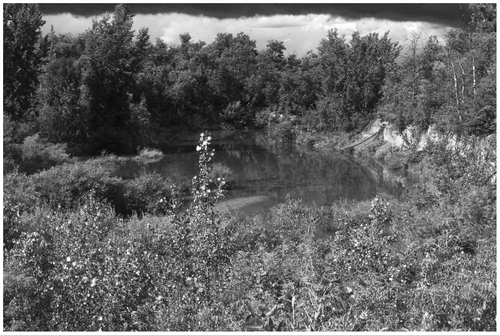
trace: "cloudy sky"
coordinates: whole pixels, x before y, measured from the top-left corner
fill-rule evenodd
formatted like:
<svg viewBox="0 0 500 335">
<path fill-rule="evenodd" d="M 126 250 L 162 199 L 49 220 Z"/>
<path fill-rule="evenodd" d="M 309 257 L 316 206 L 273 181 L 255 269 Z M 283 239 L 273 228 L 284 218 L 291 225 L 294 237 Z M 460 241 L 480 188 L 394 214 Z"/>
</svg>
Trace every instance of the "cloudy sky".
<svg viewBox="0 0 500 335">
<path fill-rule="evenodd" d="M 234 35 L 242 31 L 256 41 L 258 50 L 264 49 L 268 40 L 273 39 L 284 41 L 287 53 L 294 53 L 300 57 L 310 50 L 316 51 L 320 40 L 326 37 L 328 29 L 336 28 L 348 37 L 357 30 L 361 35 L 373 32 L 381 34 L 390 31 L 390 38 L 404 46 L 406 39 L 415 32 L 421 33 L 421 40 L 425 41 L 429 36 L 434 35 L 442 42 L 446 31 L 460 23 L 469 13 L 466 4 L 451 3 L 389 4 L 366 3 L 362 4 L 304 3 L 255 3 L 251 4 L 229 3 L 185 3 L 179 4 L 146 4 L 128 3 L 134 18 L 134 31 L 146 26 L 153 42 L 159 37 L 169 44 L 179 44 L 179 34 L 189 32 L 193 41 L 213 42 L 218 33 L 230 33 Z M 41 4 L 40 9 L 46 22 L 42 32 L 48 33 L 52 25 L 56 33 L 80 33 L 91 27 L 92 18 L 101 16 L 106 12 L 112 12 L 116 4 L 98 4 L 59 3 L 55 4 Z"/>
</svg>

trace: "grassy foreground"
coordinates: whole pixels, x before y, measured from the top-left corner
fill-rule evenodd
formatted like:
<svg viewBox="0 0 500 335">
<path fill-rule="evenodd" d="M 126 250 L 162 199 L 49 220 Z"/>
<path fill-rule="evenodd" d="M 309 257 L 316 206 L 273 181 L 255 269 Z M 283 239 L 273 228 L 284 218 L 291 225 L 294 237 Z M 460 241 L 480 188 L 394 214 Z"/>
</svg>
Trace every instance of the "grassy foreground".
<svg viewBox="0 0 500 335">
<path fill-rule="evenodd" d="M 400 201 L 380 195 L 370 201 L 337 203 L 325 208 L 307 207 L 293 199 L 273 208 L 268 214 L 245 219 L 231 213 L 214 210 L 214 206 L 223 195 L 225 177 L 212 173 L 214 151 L 209 148 L 211 137 L 202 134 L 198 148 L 200 172 L 192 181 L 193 204 L 181 213 L 176 187 L 160 176 L 148 175 L 132 180 L 121 179 L 95 162 L 71 162 L 29 175 L 13 173 L 4 176 L 4 330 L 102 331 L 261 330 L 371 331 L 424 330 L 496 330 L 496 149 L 494 139 L 487 146 L 476 138 L 464 138 L 461 144 L 452 149 L 443 142 L 430 143 L 419 155 L 411 155 L 414 168 L 419 170 L 420 182 L 410 187 Z"/>
</svg>

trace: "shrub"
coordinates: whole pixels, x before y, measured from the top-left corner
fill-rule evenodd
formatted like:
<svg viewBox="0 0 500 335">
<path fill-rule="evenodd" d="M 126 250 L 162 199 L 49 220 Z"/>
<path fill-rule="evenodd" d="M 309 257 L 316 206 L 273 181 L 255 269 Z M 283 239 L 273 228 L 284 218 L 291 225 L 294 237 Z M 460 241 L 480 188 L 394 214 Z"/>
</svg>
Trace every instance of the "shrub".
<svg viewBox="0 0 500 335">
<path fill-rule="evenodd" d="M 390 143 L 385 143 L 385 144 L 378 148 L 373 156 L 375 160 L 383 162 L 386 156 L 390 155 L 393 150 L 394 150 Z"/>
<path fill-rule="evenodd" d="M 26 137 L 20 147 L 22 154 L 19 169 L 22 172 L 32 173 L 49 168 L 53 166 L 68 162 L 70 161 L 70 157 L 66 152 L 66 144 L 53 144 L 42 138 L 37 134 Z"/>
<path fill-rule="evenodd" d="M 227 166 L 221 163 L 214 163 L 213 166 L 211 173 L 211 178 L 214 180 L 224 180 L 225 182 L 224 189 L 228 189 L 232 187 L 236 182 L 236 176 L 233 170 L 231 169 Z"/>
<path fill-rule="evenodd" d="M 356 155 L 362 157 L 369 158 L 373 157 L 378 148 L 380 148 L 383 144 L 383 140 L 379 138 L 374 141 L 360 148 L 355 150 Z"/>
<path fill-rule="evenodd" d="M 406 158 L 404 154 L 398 151 L 394 151 L 384 157 L 384 161 L 388 168 L 392 170 L 398 170 L 402 169 L 406 166 L 407 166 L 406 162 Z"/>
<path fill-rule="evenodd" d="M 159 175 L 146 175 L 135 181 L 118 182 L 125 201 L 145 210 L 143 215 L 120 219 L 106 200 L 107 189 L 114 181 L 105 170 L 90 172 L 82 167 L 60 166 L 61 177 L 53 169 L 31 176 L 16 173 L 7 176 L 4 215 L 13 229 L 9 229 L 12 248 L 4 253 L 4 330 L 98 330 L 115 331 L 281 330 L 349 331 L 446 330 L 496 331 L 496 180 L 482 175 L 492 170 L 490 156 L 474 151 L 475 146 L 463 146 L 451 153 L 441 146 L 425 160 L 424 181 L 411 188 L 401 201 L 380 196 L 370 201 L 335 204 L 328 208 L 307 207 L 292 199 L 273 208 L 268 214 L 242 220 L 213 208 L 223 196 L 224 177 L 215 175 L 209 134 L 201 134 L 198 147 L 200 172 L 192 181 L 193 202 L 185 212 L 160 217 L 155 202 L 170 188 Z M 70 196 L 71 185 L 96 186 L 80 195 L 76 194 L 65 208 L 38 206 L 30 211 L 27 205 L 38 202 L 41 180 L 49 186 L 48 176 L 67 180 L 68 188 L 58 186 L 45 192 L 56 200 L 56 189 Z M 80 182 L 75 169 L 82 169 Z"/>
<path fill-rule="evenodd" d="M 31 211 L 38 205 L 39 201 L 34 185 L 29 177 L 24 174 L 15 172 L 4 175 L 3 186 L 3 244 L 4 250 L 10 250 L 13 245 L 13 241 L 20 236 L 24 229 L 21 224 L 21 217 L 23 213 Z"/>
<path fill-rule="evenodd" d="M 142 148 L 144 149 L 139 150 L 138 157 L 137 155 L 136 159 L 144 162 L 147 161 L 158 160 L 163 159 L 164 155 L 160 150 L 156 149 L 146 148 Z"/>
<path fill-rule="evenodd" d="M 101 166 L 97 166 L 91 162 L 79 162 L 77 163 L 60 165 L 34 175 L 31 178 L 35 186 L 35 190 L 39 195 L 39 197 L 54 209 L 63 208 L 73 208 L 77 206 L 81 198 L 89 192 L 93 191 L 98 199 L 113 204 L 119 208 L 123 201 L 122 196 L 123 192 L 120 179 L 111 175 L 109 171 Z"/>
<path fill-rule="evenodd" d="M 67 211 L 54 211 L 42 208 L 22 215 L 27 225 L 38 228 L 22 234 L 6 257 L 4 282 L 7 289 L 4 299 L 4 330 L 57 330 L 64 331 L 87 330 L 121 331 L 130 330 L 195 330 L 218 329 L 226 324 L 223 295 L 231 253 L 231 229 L 212 208 L 221 195 L 223 179 L 214 184 L 215 189 L 209 189 L 212 153 L 208 149 L 210 137 L 202 137 L 200 144 L 200 175 L 193 180 L 194 201 L 187 213 L 157 219 L 147 215 L 140 219 L 136 217 L 127 222 L 117 218 L 111 207 L 100 201 L 96 191 L 90 191 L 80 199 L 78 206 Z M 146 188 L 156 181 L 155 176 L 146 176 L 136 187 Z"/>
<path fill-rule="evenodd" d="M 274 138 L 275 137 L 278 144 L 285 147 L 293 145 L 295 141 L 297 135 L 294 126 L 290 120 L 285 120 L 277 123 L 272 130 Z"/>
<path fill-rule="evenodd" d="M 316 143 L 320 141 L 320 138 L 315 134 L 307 133 L 309 132 L 303 133 L 301 132 L 297 137 L 296 142 L 297 144 L 310 148 L 312 148 Z"/>
<path fill-rule="evenodd" d="M 160 215 L 171 214 L 176 212 L 180 209 L 181 201 L 177 197 L 178 192 L 174 184 L 169 180 L 164 178 L 158 174 L 144 174 L 134 179 L 123 182 L 125 206 L 124 211 L 127 216 L 133 213 L 141 216 L 145 213 Z"/>
</svg>

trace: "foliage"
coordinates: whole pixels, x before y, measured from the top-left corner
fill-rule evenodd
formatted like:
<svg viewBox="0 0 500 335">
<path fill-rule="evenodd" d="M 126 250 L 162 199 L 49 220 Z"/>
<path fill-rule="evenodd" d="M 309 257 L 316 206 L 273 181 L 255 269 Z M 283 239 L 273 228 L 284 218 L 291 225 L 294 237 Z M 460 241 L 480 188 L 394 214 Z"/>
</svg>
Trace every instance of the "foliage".
<svg viewBox="0 0 500 335">
<path fill-rule="evenodd" d="M 350 42 L 333 30 L 321 41 L 317 54 L 310 52 L 305 57 L 285 56 L 283 43 L 272 39 L 263 51 L 256 51 L 256 43 L 247 34 L 219 34 L 213 43 L 193 42 L 189 34 L 180 35 L 180 45 L 150 44 L 147 30 L 132 31 L 133 17 L 125 5 L 117 6 L 113 15 L 106 15 L 84 34 L 41 37 L 42 20 L 36 5 L 4 5 L 6 92 L 4 99 L 4 251 L 4 330 L 39 331 L 115 331 L 298 330 L 340 331 L 427 330 L 496 330 L 496 136 L 476 137 L 495 133 L 496 126 L 496 5 L 473 4 L 471 21 L 465 28 L 450 30 L 443 45 L 431 37 L 419 53 L 417 35 L 402 63 L 394 63 L 401 49 L 385 35 L 353 33 Z M 402 130 L 410 126 L 400 153 L 379 151 L 377 155 L 395 166 L 414 163 L 420 168 L 419 178 L 399 200 L 377 195 L 372 201 L 333 204 L 325 208 L 309 207 L 290 199 L 265 214 L 243 219 L 215 208 L 235 174 L 222 165 L 214 164 L 210 135 L 202 132 L 198 147 L 200 171 L 191 184 L 192 203 L 183 212 L 176 187 L 168 180 L 152 173 L 125 180 L 120 170 L 128 160 L 114 156 L 70 163 L 65 144 L 73 152 L 132 152 L 136 149 L 163 145 L 171 134 L 165 127 L 187 124 L 199 127 L 224 123 L 231 127 L 268 126 L 279 144 L 291 145 L 301 131 L 339 131 L 333 140 L 340 145 L 351 140 L 349 132 L 360 128 L 377 113 Z M 419 150 L 417 138 L 432 124 L 447 135 Z M 155 150 L 143 149 L 141 157 L 158 156 Z M 50 57 L 44 57 L 50 41 Z"/>
<path fill-rule="evenodd" d="M 85 151 L 89 149 L 84 145 L 88 142 L 90 116 L 88 109 L 82 106 L 80 99 L 82 92 L 81 82 L 82 78 L 81 64 L 79 60 L 83 52 L 82 47 L 84 37 L 67 35 L 58 36 L 52 31 L 49 37 L 51 47 L 49 52 L 51 56 L 44 67 L 44 71 L 40 78 L 40 88 L 38 92 L 38 97 L 40 104 L 37 122 L 40 128 L 41 135 L 51 141 L 68 143 L 69 147 Z"/>
<path fill-rule="evenodd" d="M 156 199 L 166 190 L 158 176 L 148 175 L 122 185 L 128 192 L 125 198 L 148 209 L 141 215 L 125 219 L 118 218 L 103 196 L 115 180 L 102 170 L 81 175 L 80 185 L 93 188 L 80 196 L 73 207 L 46 207 L 38 194 L 49 187 L 36 188 L 44 174 L 55 176 L 53 169 L 28 177 L 19 173 L 7 174 L 5 182 L 4 211 L 9 247 L 4 246 L 4 329 L 9 330 L 298 330 L 340 331 L 455 330 L 496 330 L 496 302 L 496 214 L 494 137 L 488 141 L 465 137 L 453 147 L 443 141 L 427 145 L 421 182 L 411 187 L 401 200 L 378 196 L 371 201 L 356 203 L 338 203 L 326 208 L 308 207 L 290 198 L 267 214 L 241 220 L 231 214 L 215 211 L 214 206 L 223 195 L 224 177 L 214 176 L 209 134 L 202 133 L 198 147 L 200 171 L 192 183 L 193 202 L 184 213 L 158 211 Z"/>
<path fill-rule="evenodd" d="M 449 30 L 443 46 L 433 35 L 419 51 L 420 35 L 416 34 L 411 38 L 407 55 L 401 64 L 395 64 L 388 73 L 380 108 L 379 115 L 395 125 L 401 131 L 410 126 L 416 126 L 422 131 L 427 130 L 434 123 L 445 132 L 464 133 L 470 135 L 486 135 L 494 133 L 496 128 L 496 116 L 493 112 L 496 108 L 496 62 L 491 56 L 496 48 L 496 34 L 491 28 L 496 18 L 496 6 L 473 4 L 468 7 L 472 13 L 469 21 L 464 23 L 463 27 Z"/>
<path fill-rule="evenodd" d="M 211 176 L 213 180 L 224 180 L 225 182 L 224 186 L 222 187 L 225 189 L 230 188 L 235 185 L 236 181 L 237 181 L 235 172 L 232 169 L 225 165 L 221 163 L 214 163 L 213 166 L 211 173 Z"/>
<path fill-rule="evenodd" d="M 337 30 L 330 30 L 326 39 L 322 40 L 318 48 L 320 64 L 326 75 L 323 79 L 323 97 L 327 102 L 329 113 L 335 113 L 332 117 L 333 124 L 329 124 L 329 129 L 348 131 L 359 128 L 374 112 L 382 93 L 382 87 L 388 65 L 393 63 L 401 50 L 396 43 L 391 42 L 387 33 L 381 38 L 375 33 L 361 37 L 358 32 L 353 33 L 350 43 L 348 44 L 343 36 L 339 36 Z"/>
<path fill-rule="evenodd" d="M 279 119 L 272 129 L 273 136 L 276 140 L 278 145 L 285 148 L 290 146 L 294 144 L 297 136 L 297 131 L 293 123 L 293 118 L 288 117 L 281 115 Z"/>
<path fill-rule="evenodd" d="M 385 163 L 385 165 L 391 169 L 396 170 L 403 168 L 408 163 L 407 158 L 403 151 L 398 148 L 393 146 L 389 144 L 385 144 L 378 148 L 373 156 L 378 161 Z"/>
<path fill-rule="evenodd" d="M 208 149 L 210 138 L 202 136 L 200 142 L 200 174 L 193 182 L 195 198 L 187 213 L 159 219 L 146 215 L 143 219 L 133 218 L 128 224 L 117 217 L 111 207 L 101 200 L 97 191 L 92 190 L 81 197 L 78 207 L 53 211 L 45 207 L 36 208 L 29 212 L 18 212 L 26 230 L 19 235 L 5 260 L 4 328 L 11 330 L 184 330 L 206 329 L 215 326 L 213 314 L 220 310 L 219 297 L 224 288 L 226 268 L 229 264 L 231 234 L 230 227 L 222 225 L 221 217 L 211 209 L 221 195 L 222 180 L 218 180 L 212 189 L 206 187 L 214 181 L 208 180 L 212 154 Z M 134 184 L 138 187 L 148 183 L 156 185 L 155 176 L 146 176 Z M 206 324 L 201 323 L 199 317 L 205 315 L 209 309 L 211 314 L 206 319 Z M 17 176 L 9 178 L 13 187 Z"/>
<path fill-rule="evenodd" d="M 86 34 L 85 49 L 80 60 L 83 68 L 82 83 L 83 107 L 89 111 L 89 139 L 93 149 L 98 152 L 105 149 L 112 152 L 131 152 L 132 131 L 130 123 L 131 113 L 129 103 L 129 97 L 134 85 L 134 74 L 140 70 L 142 58 L 148 46 L 149 37 L 145 31 L 140 31 L 135 41 L 132 29 L 132 16 L 127 6 L 119 4 L 115 9 L 112 22 L 110 15 L 106 15 L 99 21 L 95 20 L 90 31 Z"/>
<path fill-rule="evenodd" d="M 160 159 L 164 157 L 164 155 L 160 150 L 156 149 L 147 148 L 143 148 L 139 151 L 137 160 L 144 161 L 156 160 Z"/>
<path fill-rule="evenodd" d="M 286 56 L 284 42 L 269 40 L 264 50 L 257 50 L 255 41 L 245 33 L 232 34 L 222 33 L 210 44 L 200 41 L 194 42 L 188 33 L 181 35 L 179 45 L 168 46 L 161 39 L 151 44 L 147 29 L 132 31 L 133 17 L 126 5 L 118 5 L 113 12 L 94 22 L 91 29 L 80 35 L 56 35 L 53 30 L 47 37 L 41 38 L 40 28 L 43 22 L 36 5 L 9 5 L 5 6 L 6 56 L 4 60 L 8 82 L 4 101 L 6 114 L 15 123 L 7 133 L 14 142 L 20 144 L 25 137 L 37 133 L 53 143 L 65 143 L 72 154 L 94 154 L 103 151 L 131 154 L 139 147 L 159 147 L 167 143 L 171 135 L 167 128 L 181 126 L 197 129 L 212 127 L 240 128 L 269 126 L 273 114 L 294 118 L 293 127 L 312 132 L 356 131 L 378 115 L 394 124 L 401 131 L 411 125 L 424 131 L 433 123 L 445 131 L 481 135 L 492 134 L 496 128 L 496 31 L 491 27 L 496 18 L 496 6 L 476 4 L 470 5 L 472 16 L 467 25 L 450 31 L 443 43 L 433 36 L 421 47 L 420 35 L 416 32 L 409 40 L 409 47 L 401 62 L 395 62 L 402 48 L 390 40 L 389 33 L 362 35 L 355 31 L 349 39 L 332 29 L 320 43 L 316 53 L 310 52 L 300 58 L 294 55 Z M 290 136 L 289 125 L 284 124 L 281 129 Z M 14 159 L 10 153 L 6 160 L 8 168 Z M 29 52 L 18 56 L 25 46 Z"/>
<path fill-rule="evenodd" d="M 177 197 L 178 192 L 175 186 L 171 181 L 167 180 L 158 174 L 143 174 L 136 178 L 131 180 L 124 181 L 123 186 L 124 186 L 125 216 L 134 213 L 141 216 L 145 213 L 160 215 L 175 213 L 181 207 L 181 201 Z"/>
<path fill-rule="evenodd" d="M 47 37 L 42 37 L 41 28 L 45 22 L 43 20 L 37 4 L 9 4 L 7 3 L 3 5 L 4 57 L 4 113 L 17 120 L 21 120 L 28 116 L 28 111 L 33 105 L 33 100 L 41 71 L 43 60 L 48 50 Z"/>
<path fill-rule="evenodd" d="M 107 167 L 102 159 L 78 162 L 56 166 L 50 169 L 28 176 L 19 172 L 10 173 L 5 176 L 4 191 L 4 201 L 7 205 L 4 210 L 5 228 L 4 242 L 10 245 L 12 240 L 9 236 L 15 236 L 17 231 L 23 231 L 19 225 L 19 215 L 25 211 L 31 212 L 38 206 L 48 206 L 51 210 L 58 211 L 64 210 L 71 211 L 81 205 L 88 193 L 92 193 L 96 201 L 103 202 L 110 205 L 121 216 L 128 216 L 134 213 L 141 215 L 148 213 L 164 214 L 176 212 L 181 207 L 181 201 L 178 190 L 171 181 L 158 175 L 143 175 L 133 180 L 125 180 L 113 175 L 114 169 Z"/>
<path fill-rule="evenodd" d="M 47 169 L 54 166 L 69 162 L 70 158 L 66 151 L 66 146 L 63 144 L 53 144 L 42 138 L 37 134 L 26 137 L 21 146 L 20 144 L 21 157 L 21 161 L 19 165 L 19 171 L 28 173 L 28 174 Z"/>
</svg>

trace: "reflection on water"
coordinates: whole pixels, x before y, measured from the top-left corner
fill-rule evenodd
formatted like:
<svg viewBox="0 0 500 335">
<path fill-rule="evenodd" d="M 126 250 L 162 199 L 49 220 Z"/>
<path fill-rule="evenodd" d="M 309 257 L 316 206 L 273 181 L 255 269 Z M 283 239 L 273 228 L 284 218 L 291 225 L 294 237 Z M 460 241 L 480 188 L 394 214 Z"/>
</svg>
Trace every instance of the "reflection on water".
<svg viewBox="0 0 500 335">
<path fill-rule="evenodd" d="M 214 131 L 212 145 L 215 150 L 214 163 L 222 163 L 233 170 L 237 178 L 235 187 L 226 193 L 226 197 L 219 206 L 236 209 L 243 215 L 250 215 L 259 213 L 285 200 L 288 193 L 292 199 L 302 199 L 305 204 L 327 205 L 339 199 L 349 199 L 362 200 L 370 198 L 381 192 L 396 195 L 400 194 L 401 184 L 383 180 L 383 171 L 376 166 L 367 166 L 339 153 L 324 153 L 314 152 L 302 153 L 292 148 L 287 150 L 279 149 L 270 145 L 266 133 L 244 132 L 223 133 Z M 160 161 L 147 165 L 147 171 L 160 173 L 178 182 L 189 180 L 198 173 L 198 155 L 195 150 L 199 136 L 195 134 L 184 138 L 175 145 L 164 150 L 165 157 Z"/>
</svg>

